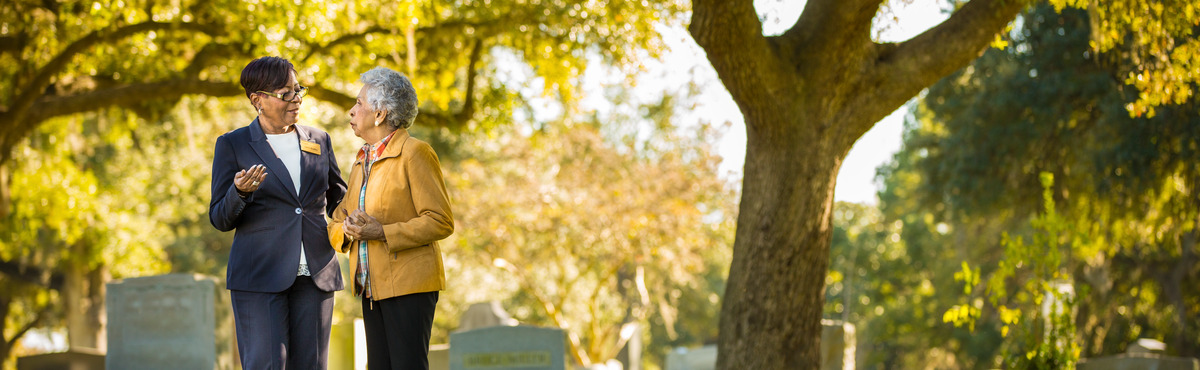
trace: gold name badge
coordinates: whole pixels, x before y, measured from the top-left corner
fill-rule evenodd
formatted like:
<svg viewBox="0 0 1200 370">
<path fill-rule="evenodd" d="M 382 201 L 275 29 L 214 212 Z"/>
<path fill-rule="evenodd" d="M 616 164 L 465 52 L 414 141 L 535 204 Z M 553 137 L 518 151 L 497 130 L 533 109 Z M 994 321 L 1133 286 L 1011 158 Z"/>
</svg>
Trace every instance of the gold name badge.
<svg viewBox="0 0 1200 370">
<path fill-rule="evenodd" d="M 310 153 L 317 155 L 321 155 L 321 149 L 319 144 L 311 142 L 305 141 L 301 141 L 300 143 L 302 151 Z"/>
</svg>

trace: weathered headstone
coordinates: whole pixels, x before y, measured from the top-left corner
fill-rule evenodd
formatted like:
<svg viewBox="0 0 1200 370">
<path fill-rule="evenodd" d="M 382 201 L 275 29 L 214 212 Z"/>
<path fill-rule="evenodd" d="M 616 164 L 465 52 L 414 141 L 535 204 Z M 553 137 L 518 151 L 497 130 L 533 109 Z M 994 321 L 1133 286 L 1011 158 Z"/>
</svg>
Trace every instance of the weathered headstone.
<svg viewBox="0 0 1200 370">
<path fill-rule="evenodd" d="M 106 367 L 110 369 L 187 369 L 210 370 L 217 366 L 217 354 L 215 334 L 216 281 L 210 277 L 188 274 L 166 275 L 119 280 L 108 283 L 106 300 L 108 326 Z"/>
<path fill-rule="evenodd" d="M 845 323 L 841 321 L 822 319 L 822 334 L 820 346 L 820 350 L 822 369 L 827 370 L 843 369 L 848 370 L 855 368 L 856 345 L 855 328 L 852 324 Z"/>
<path fill-rule="evenodd" d="M 1165 352 L 1165 344 L 1157 340 L 1146 338 L 1140 338 L 1127 347 L 1126 353 L 1113 356 L 1081 359 L 1075 369 L 1080 370 L 1140 370 L 1144 369 L 1159 370 L 1200 370 L 1200 359 L 1192 358 L 1164 356 L 1160 353 Z"/>
<path fill-rule="evenodd" d="M 43 354 L 17 358 L 16 370 L 105 370 L 105 354 L 96 350 L 87 348 L 78 348 L 64 352 Z"/>
<path fill-rule="evenodd" d="M 518 324 L 502 307 L 498 301 L 475 303 L 469 306 L 460 318 L 458 328 L 454 331 L 466 331 L 488 327 L 497 326 L 514 326 Z"/>
<path fill-rule="evenodd" d="M 1146 369 L 1163 370 L 1200 370 L 1200 361 L 1194 358 L 1172 357 L 1146 353 L 1136 354 L 1126 353 L 1121 355 L 1084 359 L 1080 361 L 1076 367 L 1077 370 L 1142 370 Z"/>
<path fill-rule="evenodd" d="M 496 326 L 480 329 L 452 333 L 450 337 L 449 362 L 451 370 L 483 369 L 528 370 L 565 370 L 566 366 L 564 333 L 561 329 L 526 326 Z"/>
<path fill-rule="evenodd" d="M 665 370 L 711 370 L 715 368 L 717 357 L 717 345 L 707 345 L 697 348 L 690 349 L 682 348 L 677 348 L 667 355 L 665 362 Z"/>
<path fill-rule="evenodd" d="M 428 354 L 428 358 L 429 370 L 449 370 L 449 344 L 435 344 L 430 346 Z"/>
</svg>

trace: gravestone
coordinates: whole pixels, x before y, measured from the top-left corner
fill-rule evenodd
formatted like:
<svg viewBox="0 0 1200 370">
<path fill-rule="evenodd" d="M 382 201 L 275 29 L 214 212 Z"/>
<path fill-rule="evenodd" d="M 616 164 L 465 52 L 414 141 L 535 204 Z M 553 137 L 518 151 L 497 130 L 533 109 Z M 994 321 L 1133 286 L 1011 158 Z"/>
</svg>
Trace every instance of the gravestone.
<svg viewBox="0 0 1200 370">
<path fill-rule="evenodd" d="M 517 321 L 510 316 L 502 307 L 498 301 L 491 301 L 471 304 L 468 308 L 461 316 L 456 331 L 466 331 L 488 327 L 497 326 L 513 326 L 517 325 Z"/>
<path fill-rule="evenodd" d="M 1200 360 L 1192 358 L 1164 356 L 1160 353 L 1165 352 L 1165 344 L 1157 340 L 1146 338 L 1140 338 L 1128 346 L 1124 354 L 1102 357 L 1081 359 L 1075 369 L 1080 370 L 1200 370 Z"/>
<path fill-rule="evenodd" d="M 856 346 L 855 326 L 841 321 L 822 319 L 822 333 L 820 346 L 821 368 L 825 370 L 846 369 L 855 369 Z"/>
<path fill-rule="evenodd" d="M 87 348 L 70 349 L 65 352 L 43 354 L 30 356 L 20 357 L 16 360 L 16 370 L 105 370 L 105 354 L 96 350 Z"/>
<path fill-rule="evenodd" d="M 429 346 L 428 358 L 429 370 L 449 370 L 449 344 L 434 344 Z"/>
<path fill-rule="evenodd" d="M 1193 358 L 1174 357 L 1145 353 L 1127 353 L 1122 355 L 1083 359 L 1076 366 L 1076 370 L 1200 370 L 1200 360 Z"/>
<path fill-rule="evenodd" d="M 217 352 L 215 334 L 216 280 L 210 277 L 188 274 L 172 274 L 119 280 L 108 283 L 106 302 L 108 326 L 107 336 L 108 346 L 106 365 L 107 369 L 186 369 L 209 370 L 217 368 Z"/>
<path fill-rule="evenodd" d="M 449 369 L 454 370 L 479 369 L 530 370 L 566 370 L 564 333 L 561 329 L 526 326 L 494 326 L 485 328 L 452 333 L 450 337 L 449 360 Z"/>
<path fill-rule="evenodd" d="M 665 370 L 711 370 L 715 368 L 717 357 L 717 345 L 706 345 L 701 347 L 692 349 L 682 348 L 677 348 L 667 355 L 665 362 Z"/>
</svg>

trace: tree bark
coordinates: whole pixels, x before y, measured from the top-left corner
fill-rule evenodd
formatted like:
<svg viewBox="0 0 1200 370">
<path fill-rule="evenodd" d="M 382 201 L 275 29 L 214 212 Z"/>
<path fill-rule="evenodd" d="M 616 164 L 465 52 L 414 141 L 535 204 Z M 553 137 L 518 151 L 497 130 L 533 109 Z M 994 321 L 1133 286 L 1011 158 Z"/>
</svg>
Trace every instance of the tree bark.
<svg viewBox="0 0 1200 370">
<path fill-rule="evenodd" d="M 852 144 L 876 123 L 926 87 L 975 59 L 1027 2 L 1023 0 L 972 0 L 940 25 L 900 44 L 877 44 L 870 39 L 871 20 L 882 2 L 878 0 L 809 0 L 797 24 L 779 37 L 764 37 L 752 1 L 694 0 L 690 31 L 744 115 L 748 139 L 739 216 L 732 261 L 721 313 L 717 368 L 722 369 L 811 369 L 820 367 L 819 342 L 831 237 L 831 218 L 836 175 Z"/>
<path fill-rule="evenodd" d="M 1184 287 L 1188 285 L 1187 280 L 1190 271 L 1195 265 L 1194 252 L 1200 232 L 1195 227 L 1200 227 L 1199 221 L 1193 229 L 1183 234 L 1180 239 L 1181 254 L 1179 258 L 1163 276 L 1163 291 L 1165 300 L 1174 308 L 1175 335 L 1171 338 L 1168 348 L 1173 349 L 1178 356 L 1193 357 L 1196 353 L 1195 342 L 1192 342 L 1187 318 L 1189 309 L 1185 299 Z"/>
<path fill-rule="evenodd" d="M 69 348 L 89 348 L 101 351 L 106 351 L 106 323 L 104 304 L 105 296 L 104 287 L 109 279 L 107 269 L 102 265 L 95 268 L 90 268 L 87 263 L 76 261 L 66 263 L 64 288 L 61 292 L 64 304 Z M 85 250 L 93 247 L 84 241 L 72 246 L 73 252 L 82 256 L 93 255 Z"/>
</svg>

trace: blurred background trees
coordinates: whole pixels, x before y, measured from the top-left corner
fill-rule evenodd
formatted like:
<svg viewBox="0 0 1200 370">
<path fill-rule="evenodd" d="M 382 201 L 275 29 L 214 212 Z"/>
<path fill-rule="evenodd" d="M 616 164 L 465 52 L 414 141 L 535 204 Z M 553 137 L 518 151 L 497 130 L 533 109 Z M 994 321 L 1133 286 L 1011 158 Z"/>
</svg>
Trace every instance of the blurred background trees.
<svg viewBox="0 0 1200 370">
<path fill-rule="evenodd" d="M 0 8 L 0 312 L 0 354 L 7 360 L 46 349 L 28 338 L 65 335 L 70 346 L 103 346 L 103 283 L 113 279 L 173 272 L 195 272 L 223 277 L 231 234 L 215 232 L 205 217 L 213 139 L 253 119 L 236 80 L 242 66 L 259 55 L 291 58 L 310 93 L 301 122 L 329 131 L 344 169 L 361 143 L 345 126 L 358 74 L 379 64 L 411 75 L 423 101 L 414 134 L 433 143 L 443 162 L 459 226 L 444 248 L 450 288 L 441 296 L 433 340 L 444 343 L 469 303 L 497 300 L 522 323 L 561 327 L 569 333 L 571 356 L 581 363 L 604 363 L 633 335 L 643 336 L 646 365 L 656 367 L 670 348 L 714 343 L 732 251 L 740 181 L 719 174 L 713 146 L 723 129 L 721 122 L 687 122 L 679 118 L 695 105 L 696 86 L 674 86 L 649 101 L 632 97 L 633 75 L 663 52 L 662 27 L 682 27 L 687 1 L 427 1 L 335 3 L 276 1 L 92 2 L 19 0 Z M 1088 3 L 1055 0 L 1027 10 L 1001 40 L 1007 43 L 927 89 L 911 107 L 904 147 L 880 172 L 879 204 L 838 203 L 832 208 L 829 271 L 825 279 L 824 317 L 856 324 L 859 368 L 975 368 L 1008 366 L 1005 355 L 1031 349 L 1004 312 L 1034 313 L 1028 272 L 998 273 L 1001 267 L 1029 263 L 1003 241 L 1035 236 L 1034 220 L 1047 215 L 1041 174 L 1052 174 L 1053 211 L 1072 232 L 1056 240 L 1065 252 L 1055 274 L 1074 287 L 1074 336 L 1082 357 L 1119 353 L 1136 337 L 1160 338 L 1175 355 L 1200 356 L 1200 300 L 1197 256 L 1200 111 L 1192 94 L 1195 4 L 1151 2 L 1133 12 L 1124 1 L 1093 4 L 1089 11 L 1053 7 Z M 600 90 L 613 107 L 599 108 L 582 103 L 581 80 L 599 64 L 624 77 Z M 339 320 L 359 315 L 356 301 L 339 300 Z M 1178 18 L 1136 17 L 1166 9 L 1178 10 Z M 962 327 L 947 319 L 954 306 L 966 314 Z M 1041 253 L 1028 242 L 1016 251 Z"/>
<path fill-rule="evenodd" d="M 713 157 L 697 132 L 691 140 L 675 140 L 688 129 L 669 122 L 679 107 L 658 107 L 663 124 L 652 138 L 653 146 L 620 149 L 619 132 L 632 132 L 651 115 L 615 118 L 603 125 L 561 115 L 552 135 L 527 130 L 544 122 L 523 121 L 513 128 L 514 114 L 531 111 L 530 100 L 550 100 L 569 108 L 576 107 L 578 82 L 589 62 L 598 61 L 633 73 L 641 60 L 656 57 L 663 49 L 656 27 L 677 23 L 685 4 L 671 1 L 582 3 L 557 1 L 485 2 L 436 1 L 331 3 L 278 1 L 15 2 L 0 9 L 0 211 L 3 216 L 0 263 L 3 274 L 4 358 L 30 351 L 20 344 L 33 327 L 57 334 L 64 327 L 70 345 L 103 348 L 103 284 L 111 279 L 169 272 L 199 272 L 223 277 L 230 235 L 214 232 L 204 216 L 213 138 L 252 120 L 236 78 L 246 62 L 261 55 L 279 55 L 292 60 L 301 83 L 311 87 L 304 123 L 330 131 L 346 166 L 360 143 L 347 129 L 345 111 L 352 104 L 359 73 L 381 64 L 408 74 L 422 95 L 418 134 L 434 143 L 452 171 L 480 171 L 479 162 L 459 162 L 480 154 L 489 166 L 513 166 L 541 173 L 543 164 L 574 160 L 562 155 L 591 153 L 555 152 L 529 163 L 472 145 L 502 136 L 514 142 L 536 139 L 553 148 L 576 142 L 568 139 L 590 132 L 589 150 L 613 152 L 612 162 L 563 164 L 571 177 L 550 191 L 537 182 L 555 180 L 552 175 L 534 177 L 517 188 L 481 188 L 469 180 L 459 180 L 454 197 L 465 205 L 483 202 L 473 197 L 501 193 L 533 199 L 568 191 L 609 207 L 624 205 L 602 189 L 570 189 L 577 184 L 622 185 L 626 196 L 657 202 L 664 191 L 685 190 L 670 208 L 639 210 L 606 221 L 616 228 L 631 220 L 648 222 L 638 234 L 621 233 L 628 241 L 597 239 L 585 244 L 561 243 L 588 230 L 545 240 L 541 232 L 567 227 L 557 218 L 524 233 L 542 241 L 530 246 L 459 239 L 473 251 L 512 254 L 536 247 L 556 256 L 568 256 L 585 246 L 598 255 L 579 252 L 580 286 L 589 285 L 597 294 L 569 297 L 549 291 L 537 306 L 513 303 L 520 320 L 593 329 L 576 333 L 580 354 L 602 363 L 616 345 L 614 334 L 600 324 L 647 323 L 675 310 L 681 293 L 668 287 L 702 291 L 703 302 L 711 303 L 720 287 L 720 250 L 713 247 L 732 226 L 721 217 L 729 189 L 714 176 Z M 640 189 L 631 183 L 637 173 L 627 172 L 620 179 L 600 170 L 634 163 L 676 180 L 672 187 Z M 654 236 L 672 244 L 652 248 L 638 237 L 682 228 L 689 214 L 701 214 L 712 227 L 690 234 Z M 579 315 L 565 323 L 561 315 L 598 303 L 629 302 L 639 305 L 628 312 L 598 312 L 595 324 Z M 679 270 L 660 271 L 652 253 L 674 255 L 678 247 L 692 263 L 678 266 L 704 280 L 671 280 L 686 274 Z M 497 209 L 463 207 L 457 212 L 465 221 L 510 216 Z M 522 300 L 518 297 L 485 295 L 464 281 L 458 304 L 474 298 Z M 443 339 L 454 324 L 453 315 L 442 313 L 437 334 Z M 688 341 L 710 340 L 716 331 L 684 331 Z M 567 204 L 559 212 L 577 217 L 596 210 Z M 622 263 L 623 279 L 607 279 L 609 263 Z M 481 257 L 468 253 L 463 268 L 477 269 Z M 694 252 L 700 239 L 713 250 Z M 679 182 L 704 177 L 706 185 Z M 675 167 L 661 170 L 656 164 L 669 162 Z M 348 317 L 358 309 L 344 305 Z"/>
<path fill-rule="evenodd" d="M 1022 316 L 1018 325 L 1002 320 L 1007 309 L 1029 314 L 1042 309 L 1028 298 L 1045 291 L 1021 287 L 1033 272 L 1001 272 L 1000 268 L 1034 264 L 1034 253 L 1044 256 L 1056 251 L 1027 243 L 1021 256 L 1004 240 L 1034 237 L 1050 211 L 1044 208 L 1042 173 L 1055 179 L 1049 189 L 1056 216 L 1067 228 L 1052 241 L 1060 245 L 1061 265 L 1051 271 L 1073 288 L 1074 339 L 1083 358 L 1120 353 L 1136 338 L 1155 338 L 1166 343 L 1169 354 L 1194 357 L 1200 349 L 1200 295 L 1189 287 L 1200 278 L 1197 260 L 1197 143 L 1200 136 L 1195 98 L 1154 108 L 1154 115 L 1138 114 L 1135 105 L 1146 94 L 1125 82 L 1131 71 L 1139 71 L 1135 53 L 1121 47 L 1098 53 L 1090 44 L 1093 21 L 1088 12 L 1041 5 L 1028 10 L 1005 39 L 1010 44 L 1004 49 L 989 49 L 980 59 L 931 87 L 911 109 L 902 150 L 878 174 L 885 187 L 880 193 L 881 230 L 894 227 L 897 239 L 860 245 L 855 239 L 835 237 L 832 276 L 848 252 L 838 253 L 839 248 L 878 248 L 880 252 L 901 246 L 900 260 L 914 262 L 875 272 L 903 282 L 916 276 L 930 276 L 932 307 L 912 305 L 889 311 L 860 323 L 860 345 L 871 349 L 859 366 L 895 368 L 924 367 L 989 367 L 1014 365 L 1001 356 L 1005 350 L 1022 356 L 1038 344 L 1015 335 L 1017 326 L 1029 324 L 1032 316 Z M 955 305 L 974 311 L 973 328 L 934 324 Z M 909 328 L 920 336 L 878 329 L 879 325 Z M 950 279 L 963 274 L 964 265 L 977 276 L 968 281 Z M 888 290 L 874 288 L 858 294 L 871 298 Z M 830 287 L 830 304 L 845 301 L 834 294 L 837 283 Z M 902 285 L 907 290 L 922 286 L 920 280 Z M 918 314 L 930 321 L 922 322 L 905 316 Z M 1003 281 L 988 283 L 995 276 L 1004 276 Z"/>
</svg>

